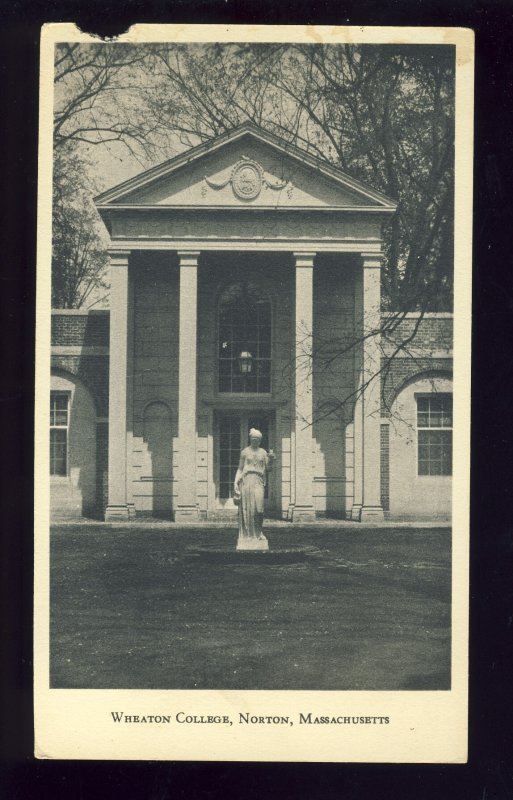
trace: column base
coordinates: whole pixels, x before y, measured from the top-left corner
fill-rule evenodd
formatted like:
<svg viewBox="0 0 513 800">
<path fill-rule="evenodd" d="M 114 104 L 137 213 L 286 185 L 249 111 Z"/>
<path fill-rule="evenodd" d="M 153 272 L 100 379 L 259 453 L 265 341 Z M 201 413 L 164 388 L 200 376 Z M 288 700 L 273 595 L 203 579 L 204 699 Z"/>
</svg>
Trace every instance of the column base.
<svg viewBox="0 0 513 800">
<path fill-rule="evenodd" d="M 360 522 L 377 522 L 384 521 L 384 512 L 382 506 L 362 506 L 360 513 Z"/>
<path fill-rule="evenodd" d="M 125 521 L 130 518 L 128 505 L 108 505 L 105 511 L 104 518 L 106 522 L 113 521 Z"/>
<path fill-rule="evenodd" d="M 292 514 L 291 519 L 292 523 L 307 522 L 312 522 L 316 520 L 316 515 L 315 510 L 313 506 L 301 506 L 295 505 L 292 510 Z"/>
<path fill-rule="evenodd" d="M 360 521 L 362 506 L 359 504 L 354 504 L 352 508 L 351 513 L 350 519 L 353 521 Z"/>
<path fill-rule="evenodd" d="M 199 510 L 197 506 L 180 506 L 176 508 L 174 515 L 174 519 L 175 523 L 187 522 L 191 522 L 198 521 L 200 518 Z"/>
</svg>

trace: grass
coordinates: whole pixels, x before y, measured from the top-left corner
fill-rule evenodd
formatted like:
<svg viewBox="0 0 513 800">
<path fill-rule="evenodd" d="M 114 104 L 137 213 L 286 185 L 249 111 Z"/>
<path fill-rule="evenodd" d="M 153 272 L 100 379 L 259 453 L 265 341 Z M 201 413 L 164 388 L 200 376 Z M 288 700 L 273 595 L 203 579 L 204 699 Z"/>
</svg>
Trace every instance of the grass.
<svg viewBox="0 0 513 800">
<path fill-rule="evenodd" d="M 295 529 L 290 527 L 268 531 L 271 547 L 305 546 L 316 547 L 316 554 L 303 563 L 278 565 L 199 563 L 186 556 L 188 546 L 235 546 L 236 531 L 176 530 L 91 526 L 59 527 L 52 532 L 51 645 L 51 686 L 58 688 L 178 689 L 427 690 L 450 689 L 450 531 L 446 529 Z"/>
</svg>

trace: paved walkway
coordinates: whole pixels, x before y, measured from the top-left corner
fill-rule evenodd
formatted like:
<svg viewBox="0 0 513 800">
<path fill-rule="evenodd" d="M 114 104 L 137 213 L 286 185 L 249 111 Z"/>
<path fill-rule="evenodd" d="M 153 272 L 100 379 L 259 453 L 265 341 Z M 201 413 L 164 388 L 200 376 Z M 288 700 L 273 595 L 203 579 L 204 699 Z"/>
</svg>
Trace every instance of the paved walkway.
<svg viewBox="0 0 513 800">
<path fill-rule="evenodd" d="M 362 523 L 349 520 L 335 519 L 319 519 L 314 522 L 304 523 L 292 523 L 286 520 L 266 519 L 263 526 L 268 529 L 296 529 L 312 531 L 319 531 L 336 529 L 360 531 L 374 529 L 397 529 L 405 528 L 428 529 L 450 529 L 452 524 L 449 520 L 389 520 L 372 523 L 368 522 Z M 237 529 L 237 519 L 195 521 L 190 523 L 176 523 L 172 521 L 142 518 L 121 522 L 106 522 L 99 520 L 81 518 L 77 519 L 55 520 L 50 523 L 52 528 L 66 528 L 100 526 L 105 528 L 158 529 L 168 529 L 172 531 L 180 531 L 189 529 L 216 530 Z"/>
</svg>

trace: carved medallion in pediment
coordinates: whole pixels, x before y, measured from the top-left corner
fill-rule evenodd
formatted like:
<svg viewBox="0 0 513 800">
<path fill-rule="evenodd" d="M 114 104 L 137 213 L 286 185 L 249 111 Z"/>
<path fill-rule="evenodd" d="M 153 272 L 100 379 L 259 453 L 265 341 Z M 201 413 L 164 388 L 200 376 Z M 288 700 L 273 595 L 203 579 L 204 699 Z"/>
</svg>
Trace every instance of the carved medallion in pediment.
<svg viewBox="0 0 513 800">
<path fill-rule="evenodd" d="M 286 180 L 271 180 L 262 167 L 257 161 L 246 156 L 242 156 L 242 158 L 235 164 L 226 180 L 219 182 L 212 181 L 205 175 L 205 181 L 210 188 L 217 190 L 224 188 L 231 183 L 232 190 L 236 197 L 243 200 L 252 200 L 258 197 L 263 187 L 275 190 L 280 190 L 285 188 L 289 182 Z"/>
</svg>

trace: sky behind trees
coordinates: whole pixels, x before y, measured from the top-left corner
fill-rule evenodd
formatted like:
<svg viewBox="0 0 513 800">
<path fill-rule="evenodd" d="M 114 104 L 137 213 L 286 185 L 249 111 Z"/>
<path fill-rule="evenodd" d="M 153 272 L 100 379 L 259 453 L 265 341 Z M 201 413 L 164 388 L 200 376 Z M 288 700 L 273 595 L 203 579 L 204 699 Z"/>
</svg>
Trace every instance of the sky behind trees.
<svg viewBox="0 0 513 800">
<path fill-rule="evenodd" d="M 71 211 L 54 217 L 54 241 L 60 242 L 60 253 L 54 248 L 54 286 L 68 284 L 67 298 L 54 292 L 54 304 L 78 304 L 85 290 L 69 291 L 70 281 L 60 272 L 76 268 L 76 225 L 90 229 L 89 247 L 81 268 L 86 280 L 102 282 L 104 237 L 89 200 L 93 195 L 200 142 L 211 139 L 248 119 L 340 168 L 398 201 L 398 211 L 384 231 L 383 295 L 390 308 L 401 310 L 451 310 L 452 304 L 454 156 L 454 50 L 453 46 L 314 45 L 268 44 L 142 45 L 104 44 L 86 45 L 74 43 L 56 47 L 55 90 L 55 191 Z M 71 174 L 83 174 L 79 192 L 69 191 Z"/>
</svg>

